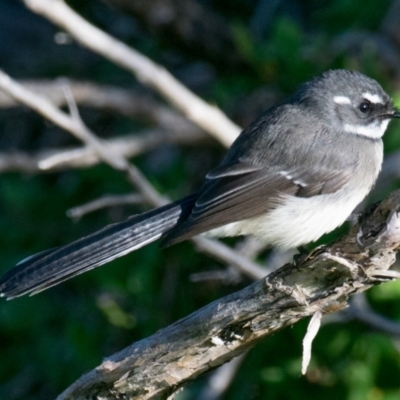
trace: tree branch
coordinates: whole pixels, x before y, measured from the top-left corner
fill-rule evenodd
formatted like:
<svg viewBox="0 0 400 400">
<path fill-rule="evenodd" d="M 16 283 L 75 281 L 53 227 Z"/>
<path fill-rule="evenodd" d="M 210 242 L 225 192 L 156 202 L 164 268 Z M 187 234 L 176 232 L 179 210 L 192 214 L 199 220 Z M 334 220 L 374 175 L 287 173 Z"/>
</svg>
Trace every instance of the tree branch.
<svg viewBox="0 0 400 400">
<path fill-rule="evenodd" d="M 383 333 L 390 336 L 400 336 L 400 323 L 390 320 L 389 318 L 379 314 L 371 308 L 364 293 L 360 293 L 353 297 L 348 308 L 334 315 L 330 316 L 324 320 L 324 324 L 335 323 L 346 323 L 352 320 L 356 320 L 362 323 L 372 329 Z"/>
<path fill-rule="evenodd" d="M 346 307 L 349 296 L 363 291 L 384 281 L 397 279 L 400 273 L 388 269 L 395 261 L 396 252 L 400 245 L 400 191 L 396 191 L 373 209 L 367 210 L 349 233 L 330 245 L 317 249 L 295 265 L 287 264 L 266 277 L 241 290 L 215 302 L 111 356 L 96 368 L 83 376 L 59 396 L 57 400 L 96 398 L 108 399 L 125 398 L 145 400 L 152 399 L 164 399 L 198 376 L 220 365 L 244 352 L 267 336 L 277 331 L 319 311 L 323 314 L 337 311 Z"/>
<path fill-rule="evenodd" d="M 102 197 L 81 205 L 73 207 L 66 212 L 67 216 L 75 220 L 78 220 L 83 217 L 83 216 L 106 207 L 112 207 L 124 205 L 129 204 L 138 204 L 143 203 L 143 199 L 140 195 L 136 194 L 129 194 L 125 195 L 106 195 Z"/>
<path fill-rule="evenodd" d="M 0 69 L 0 89 L 7 93 L 17 101 L 29 107 L 47 119 L 68 132 L 83 142 L 94 151 L 99 158 L 114 169 L 125 172 L 130 182 L 136 185 L 145 199 L 150 203 L 159 206 L 166 203 L 166 199 L 162 198 L 135 167 L 131 164 L 118 152 L 106 145 L 106 141 L 99 140 L 96 136 L 83 122 L 80 118 L 75 104 L 72 108 L 76 109 L 76 115 L 69 115 L 58 108 L 50 101 L 44 97 L 36 94 L 27 89 L 14 80 Z"/>
<path fill-rule="evenodd" d="M 101 159 L 95 151 L 90 147 L 76 147 L 74 148 L 60 148 L 46 149 L 32 154 L 19 151 L 14 151 L 7 153 L 0 152 L 0 173 L 12 171 L 26 172 L 32 174 L 70 169 L 85 168 L 101 163 Z M 157 129 L 146 130 L 138 134 L 127 135 L 107 140 L 107 146 L 114 152 L 116 152 L 127 158 L 133 157 L 151 150 L 167 143 L 173 143 L 183 145 L 195 145 L 209 138 L 203 132 L 196 128 L 193 132 L 183 131 L 177 129 L 173 131 Z"/>
<path fill-rule="evenodd" d="M 223 112 L 217 107 L 207 104 L 174 78 L 167 70 L 133 49 L 92 25 L 75 12 L 62 0 L 23 0 L 29 9 L 44 16 L 71 34 L 78 42 L 116 64 L 134 74 L 140 82 L 151 87 L 157 91 L 182 112 L 192 121 L 209 133 L 226 146 L 230 145 L 240 132 L 240 128 L 227 118 Z"/>
<path fill-rule="evenodd" d="M 63 106 L 67 104 L 63 89 L 65 85 L 69 86 L 72 93 L 77 104 L 99 109 L 112 111 L 134 119 L 146 119 L 151 121 L 158 122 L 158 117 L 153 115 L 164 112 L 167 110 L 177 114 L 148 96 L 135 94 L 132 90 L 124 89 L 109 85 L 103 85 L 86 81 L 78 81 L 66 78 L 59 78 L 55 80 L 44 79 L 30 80 L 19 80 L 18 82 L 26 88 L 47 98 L 55 105 L 59 107 Z M 0 91 L 0 108 L 7 108 L 19 106 L 19 103 L 6 93 Z"/>
</svg>

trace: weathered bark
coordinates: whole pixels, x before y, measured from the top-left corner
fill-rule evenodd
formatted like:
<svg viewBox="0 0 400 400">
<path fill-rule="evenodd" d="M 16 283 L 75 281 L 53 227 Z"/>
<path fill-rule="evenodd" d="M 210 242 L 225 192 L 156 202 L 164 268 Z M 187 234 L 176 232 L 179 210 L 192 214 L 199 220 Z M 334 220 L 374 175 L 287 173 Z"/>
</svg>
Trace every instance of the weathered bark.
<svg viewBox="0 0 400 400">
<path fill-rule="evenodd" d="M 349 296 L 367 289 L 384 281 L 396 279 L 399 273 L 388 270 L 395 260 L 396 252 L 400 245 L 400 190 L 377 206 L 367 211 L 349 233 L 329 246 L 320 248 L 293 264 L 288 264 L 244 289 L 212 303 L 190 315 L 113 355 L 92 371 L 84 375 L 57 399 L 165 399 L 191 380 L 242 353 L 267 336 L 320 310 L 324 314 L 337 311 L 346 307 Z"/>
</svg>

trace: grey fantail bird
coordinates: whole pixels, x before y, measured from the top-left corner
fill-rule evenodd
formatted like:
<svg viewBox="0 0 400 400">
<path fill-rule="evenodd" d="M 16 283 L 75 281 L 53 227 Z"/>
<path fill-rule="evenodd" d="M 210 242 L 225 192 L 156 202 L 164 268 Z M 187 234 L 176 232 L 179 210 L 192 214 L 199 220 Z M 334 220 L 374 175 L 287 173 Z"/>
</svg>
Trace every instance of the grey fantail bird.
<svg viewBox="0 0 400 400">
<path fill-rule="evenodd" d="M 376 81 L 356 72 L 344 70 L 332 70 L 304 83 L 294 95 L 279 105 L 271 108 L 244 130 L 232 145 L 219 166 L 208 174 L 199 192 L 176 202 L 130 218 L 124 222 L 114 224 L 65 246 L 43 252 L 23 260 L 0 278 L 0 295 L 10 299 L 28 293 L 34 294 L 70 278 L 101 265 L 161 238 L 163 247 L 174 244 L 198 234 L 221 237 L 225 236 L 254 235 L 270 245 L 291 248 L 314 241 L 343 223 L 353 210 L 371 190 L 381 168 L 383 156 L 382 137 L 391 119 L 400 117 L 400 111 L 395 109 L 390 98 Z"/>
</svg>

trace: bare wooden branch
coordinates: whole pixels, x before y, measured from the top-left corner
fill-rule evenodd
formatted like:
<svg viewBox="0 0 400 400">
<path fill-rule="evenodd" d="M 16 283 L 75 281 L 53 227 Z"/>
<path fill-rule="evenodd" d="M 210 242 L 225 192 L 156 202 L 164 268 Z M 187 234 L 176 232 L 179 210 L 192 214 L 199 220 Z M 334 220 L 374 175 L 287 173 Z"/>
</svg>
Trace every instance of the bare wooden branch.
<svg viewBox="0 0 400 400">
<path fill-rule="evenodd" d="M 149 96 L 142 94 L 135 94 L 132 90 L 128 90 L 113 86 L 96 84 L 91 82 L 83 81 L 77 81 L 64 78 L 53 80 L 19 80 L 18 83 L 33 92 L 45 97 L 58 107 L 65 106 L 67 103 L 62 87 L 67 84 L 71 91 L 76 103 L 83 106 L 109 111 L 123 115 L 132 119 L 148 122 L 165 129 L 172 132 L 179 131 L 182 136 L 184 132 L 188 136 L 192 135 L 196 137 L 201 136 L 207 137 L 206 133 L 196 125 L 174 110 L 162 104 Z M 20 106 L 19 102 L 5 92 L 0 90 L 0 108 L 8 108 Z"/>
<path fill-rule="evenodd" d="M 43 150 L 32 154 L 19 151 L 14 151 L 6 153 L 0 152 L 0 173 L 15 171 L 33 174 L 70 169 L 85 168 L 101 163 L 101 159 L 93 149 L 89 147 L 76 147 L 74 148 L 56 148 Z M 107 144 L 109 148 L 127 158 L 131 158 L 151 150 L 166 143 L 192 146 L 200 143 L 206 141 L 209 137 L 200 130 L 196 128 L 193 132 L 183 131 L 179 129 L 173 131 L 158 129 L 145 130 L 138 134 L 131 134 L 107 140 Z"/>
<path fill-rule="evenodd" d="M 295 264 L 288 264 L 244 289 L 212 303 L 202 309 L 111 356 L 96 368 L 83 376 L 59 396 L 58 400 L 77 400 L 90 398 L 105 399 L 126 398 L 139 400 L 158 399 L 167 399 L 170 394 L 205 372 L 218 366 L 249 349 L 267 336 L 306 317 L 319 312 L 323 314 L 334 312 L 346 307 L 348 297 L 388 280 L 397 279 L 400 273 L 388 269 L 395 262 L 396 252 L 400 246 L 400 191 L 396 191 L 373 209 L 368 210 L 361 218 L 359 223 L 352 227 L 349 233 L 330 245 L 318 249 Z"/>
<path fill-rule="evenodd" d="M 197 399 L 200 400 L 220 400 L 225 392 L 227 391 L 237 375 L 237 371 L 238 371 L 245 358 L 247 353 L 244 353 L 229 362 L 223 365 L 216 370 L 209 376 L 208 381 L 202 390 L 200 394 Z"/>
<path fill-rule="evenodd" d="M 160 105 L 143 96 L 138 96 L 128 90 L 108 85 L 102 85 L 86 81 L 77 81 L 64 78 L 60 78 L 55 80 L 40 79 L 36 80 L 19 80 L 18 82 L 29 90 L 44 96 L 50 100 L 59 107 L 66 105 L 66 100 L 62 88 L 66 84 L 68 84 L 77 103 L 83 105 L 104 110 L 108 110 L 122 114 L 131 117 L 137 118 L 145 114 L 151 113 L 153 109 L 156 109 Z M 0 91 L 0 108 L 7 108 L 19 106 L 18 102 L 4 92 Z"/>
<path fill-rule="evenodd" d="M 197 134 L 190 136 L 182 132 L 176 131 L 147 130 L 138 135 L 130 135 L 107 141 L 107 145 L 113 151 L 117 152 L 125 157 L 131 157 L 136 156 L 152 149 L 162 144 L 170 143 L 191 144 L 195 144 L 204 138 L 204 134 Z M 44 151 L 35 156 L 38 160 L 38 169 L 44 171 L 65 169 L 68 168 L 83 168 L 97 164 L 101 161 L 97 153 L 90 148 L 77 148 L 68 150 L 60 150 Z"/>
<path fill-rule="evenodd" d="M 240 128 L 227 118 L 220 109 L 203 101 L 178 81 L 164 68 L 133 49 L 92 25 L 76 13 L 62 0 L 23 0 L 29 9 L 44 16 L 71 34 L 78 42 L 134 74 L 140 82 L 151 87 L 156 90 L 181 111 L 192 121 L 209 133 L 226 146 L 230 145 L 240 132 Z"/>
<path fill-rule="evenodd" d="M 129 204 L 138 204 L 143 203 L 143 199 L 140 195 L 136 194 L 128 194 L 124 195 L 106 195 L 94 200 L 76 207 L 69 209 L 66 213 L 68 217 L 77 220 L 81 218 L 85 215 L 103 208 L 119 206 Z"/>
<path fill-rule="evenodd" d="M 29 107 L 47 119 L 73 135 L 90 147 L 98 156 L 102 160 L 113 168 L 117 170 L 125 172 L 129 180 L 136 185 L 145 199 L 151 204 L 160 205 L 165 204 L 166 200 L 158 194 L 137 169 L 131 164 L 119 153 L 110 148 L 105 141 L 98 139 L 92 131 L 84 124 L 80 118 L 74 118 L 59 109 L 49 100 L 44 97 L 34 93 L 18 83 L 0 69 L 0 89 L 7 93 L 19 102 Z"/>
<path fill-rule="evenodd" d="M 83 126 L 81 122 L 73 119 L 67 114 L 62 111 L 44 97 L 34 93 L 18 83 L 5 73 L 0 70 L 0 88 L 5 92 L 11 96 L 17 101 L 29 107 L 50 121 L 61 127 L 92 147 L 104 160 L 115 168 L 123 170 L 126 166 L 126 162 L 116 155 L 106 152 L 102 145 L 95 139 L 87 127 Z"/>
<path fill-rule="evenodd" d="M 224 245 L 220 242 L 216 240 L 211 240 L 200 236 L 192 238 L 192 240 L 196 245 L 197 250 L 217 258 L 240 269 L 241 272 L 252 279 L 258 279 L 262 277 L 267 273 L 265 269 L 238 252 Z"/>
<path fill-rule="evenodd" d="M 331 323 L 346 323 L 352 320 L 357 320 L 373 330 L 378 331 L 390 336 L 400 337 L 400 323 L 390 319 L 378 313 L 371 308 L 365 295 L 365 293 L 360 293 L 354 296 L 353 296 L 349 307 L 339 312 L 324 319 L 324 324 Z"/>
</svg>

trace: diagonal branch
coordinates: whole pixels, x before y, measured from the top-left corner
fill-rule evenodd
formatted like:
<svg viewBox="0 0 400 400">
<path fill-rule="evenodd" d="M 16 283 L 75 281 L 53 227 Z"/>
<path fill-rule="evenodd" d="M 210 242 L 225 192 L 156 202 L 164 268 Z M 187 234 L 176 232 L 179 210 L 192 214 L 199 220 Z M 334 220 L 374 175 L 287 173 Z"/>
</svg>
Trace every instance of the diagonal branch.
<svg viewBox="0 0 400 400">
<path fill-rule="evenodd" d="M 384 281 L 398 278 L 400 273 L 388 269 L 395 262 L 396 252 L 400 246 L 400 191 L 396 191 L 373 210 L 367 211 L 349 233 L 332 244 L 318 249 L 294 265 L 287 264 L 266 277 L 241 290 L 215 302 L 111 356 L 95 369 L 84 375 L 59 396 L 58 400 L 97 398 L 107 399 L 128 398 L 133 400 L 166 399 L 179 388 L 204 373 L 239 355 L 267 336 L 306 317 L 319 312 L 323 314 L 337 311 L 346 307 L 348 298 Z"/>
<path fill-rule="evenodd" d="M 93 132 L 84 124 L 80 118 L 74 118 L 62 111 L 51 102 L 44 97 L 34 93 L 24 87 L 0 70 L 0 89 L 10 95 L 17 101 L 27 106 L 58 126 L 70 133 L 91 148 L 98 156 L 102 160 L 116 170 L 123 171 L 127 174 L 128 179 L 137 186 L 146 200 L 150 203 L 158 205 L 164 204 L 166 200 L 162 198 L 135 167 L 131 164 L 118 152 L 106 145 L 106 142 L 97 138 Z"/>
<path fill-rule="evenodd" d="M 134 74 L 140 82 L 153 88 L 180 110 L 192 121 L 197 124 L 226 146 L 229 146 L 240 132 L 240 128 L 227 118 L 220 109 L 203 101 L 178 81 L 163 67 L 154 63 L 148 58 L 89 23 L 73 10 L 62 0 L 23 0 L 29 9 L 44 16 L 71 34 L 78 42 L 116 64 Z"/>
<path fill-rule="evenodd" d="M 0 152 L 0 174 L 6 172 L 13 171 L 26 172 L 31 174 L 70 169 L 86 168 L 98 164 L 101 160 L 96 152 L 90 147 L 84 146 L 82 147 L 60 148 L 45 149 L 34 153 L 28 153 L 20 151 L 4 152 Z M 167 143 L 174 143 L 182 145 L 193 146 L 210 138 L 201 131 L 195 128 L 191 133 L 177 129 L 173 131 L 157 129 L 151 129 L 140 132 L 140 134 L 131 134 L 107 140 L 107 147 L 127 158 L 133 157 L 151 150 Z"/>
<path fill-rule="evenodd" d="M 55 80 L 40 79 L 36 80 L 18 80 L 20 84 L 31 91 L 45 97 L 58 107 L 63 106 L 67 104 L 66 98 L 63 92 L 63 88 L 66 84 L 70 89 L 77 104 L 97 109 L 104 110 L 123 115 L 132 119 L 146 121 L 171 131 L 179 131 L 183 134 L 199 136 L 201 134 L 205 137 L 206 133 L 179 113 L 147 95 L 136 93 L 132 90 L 117 87 L 108 85 L 102 85 L 86 81 L 77 81 L 65 78 L 59 78 Z M 0 90 L 0 108 L 7 108 L 16 107 L 19 103 L 6 93 Z"/>
<path fill-rule="evenodd" d="M 129 204 L 138 204 L 143 203 L 143 199 L 140 195 L 136 194 L 128 194 L 124 195 L 106 195 L 82 205 L 76 206 L 66 211 L 66 215 L 70 218 L 77 220 L 81 218 L 85 215 L 101 209 L 103 208 L 119 206 Z"/>
</svg>

